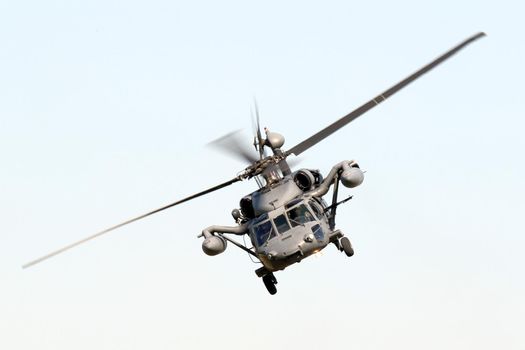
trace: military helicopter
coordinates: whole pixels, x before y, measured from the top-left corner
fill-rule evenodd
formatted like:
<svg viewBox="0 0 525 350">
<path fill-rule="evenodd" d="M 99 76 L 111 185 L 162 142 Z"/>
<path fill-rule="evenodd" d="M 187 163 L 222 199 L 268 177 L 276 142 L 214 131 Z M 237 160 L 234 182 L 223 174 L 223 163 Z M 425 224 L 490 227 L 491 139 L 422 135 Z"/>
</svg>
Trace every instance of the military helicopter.
<svg viewBox="0 0 525 350">
<path fill-rule="evenodd" d="M 334 225 L 338 206 L 348 201 L 351 197 L 338 201 L 339 184 L 349 188 L 357 187 L 364 181 L 364 174 L 357 162 L 345 160 L 333 166 L 325 178 L 319 170 L 307 169 L 291 170 L 288 159 L 292 155 L 298 156 L 330 135 L 385 100 L 471 43 L 486 35 L 481 31 L 465 40 L 403 80 L 338 120 L 288 150 L 283 149 L 285 138 L 280 134 L 264 128 L 264 138 L 260 128 L 258 111 L 256 107 L 256 124 L 254 142 L 258 157 L 254 157 L 236 142 L 232 141 L 232 133 L 211 143 L 233 152 L 251 164 L 232 179 L 210 188 L 108 228 L 23 265 L 26 268 L 116 229 L 154 214 L 244 180 L 255 179 L 259 189 L 241 198 L 239 206 L 231 211 L 236 226 L 221 226 L 215 225 L 205 228 L 199 236 L 203 238 L 202 249 L 208 255 L 213 256 L 224 252 L 228 242 L 243 250 L 261 262 L 262 266 L 255 271 L 257 276 L 261 277 L 269 293 L 273 295 L 277 292 L 274 272 L 282 270 L 320 251 L 332 243 L 340 251 L 351 257 L 354 253 L 350 240 Z M 249 235 L 252 246 L 248 247 L 227 236 L 226 234 Z M 332 189 L 331 203 L 327 203 L 323 198 Z M 272 154 L 266 155 L 266 149 L 271 150 Z"/>
</svg>

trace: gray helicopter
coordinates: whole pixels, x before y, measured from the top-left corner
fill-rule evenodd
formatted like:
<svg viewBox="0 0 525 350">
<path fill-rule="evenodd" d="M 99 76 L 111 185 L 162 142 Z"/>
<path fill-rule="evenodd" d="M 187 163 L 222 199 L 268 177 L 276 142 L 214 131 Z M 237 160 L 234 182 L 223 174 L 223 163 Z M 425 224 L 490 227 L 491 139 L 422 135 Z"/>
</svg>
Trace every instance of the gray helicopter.
<svg viewBox="0 0 525 350">
<path fill-rule="evenodd" d="M 230 180 L 185 198 L 108 228 L 23 265 L 24 269 L 90 240 L 128 224 L 188 201 L 223 188 L 240 181 L 254 179 L 260 188 L 241 199 L 239 206 L 231 212 L 236 226 L 212 226 L 205 228 L 198 237 L 203 237 L 202 248 L 207 255 L 213 256 L 224 252 L 228 242 L 243 250 L 261 262 L 262 266 L 255 271 L 257 276 L 261 277 L 269 293 L 273 295 L 277 292 L 274 272 L 282 270 L 320 251 L 332 243 L 340 251 L 351 257 L 354 253 L 350 240 L 334 225 L 338 206 L 348 201 L 351 197 L 338 201 L 339 184 L 349 188 L 357 187 L 364 181 L 364 174 L 357 162 L 345 160 L 333 166 L 325 178 L 319 170 L 309 169 L 291 170 L 288 159 L 292 155 L 297 156 L 382 102 L 474 41 L 486 35 L 480 32 L 462 42 L 403 80 L 335 122 L 286 151 L 283 147 L 285 139 L 281 134 L 264 129 L 264 138 L 261 132 L 258 113 L 256 108 L 256 125 L 254 145 L 259 154 L 256 158 L 233 140 L 233 134 L 227 135 L 211 143 L 230 151 L 251 164 L 239 174 Z M 231 238 L 226 234 L 249 235 L 251 248 Z M 327 203 L 323 198 L 332 189 L 331 203 Z M 266 154 L 266 149 L 271 150 L 271 155 Z"/>
</svg>

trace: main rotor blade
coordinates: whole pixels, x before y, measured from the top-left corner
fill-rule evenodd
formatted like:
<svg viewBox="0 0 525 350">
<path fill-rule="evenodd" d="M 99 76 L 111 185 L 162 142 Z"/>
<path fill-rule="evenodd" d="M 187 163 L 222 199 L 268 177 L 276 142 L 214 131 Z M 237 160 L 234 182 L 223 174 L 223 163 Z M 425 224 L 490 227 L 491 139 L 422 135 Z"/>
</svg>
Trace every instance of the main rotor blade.
<svg viewBox="0 0 525 350">
<path fill-rule="evenodd" d="M 225 135 L 207 144 L 210 146 L 216 146 L 227 153 L 244 162 L 251 164 L 259 160 L 252 150 L 244 147 L 243 143 L 238 134 L 241 130 L 236 130 Z"/>
<path fill-rule="evenodd" d="M 256 129 L 257 145 L 260 157 L 260 159 L 264 159 L 264 141 L 261 134 L 260 124 L 260 120 L 258 106 L 257 102 L 254 97 L 254 102 L 256 121 Z"/>
<path fill-rule="evenodd" d="M 298 155 L 327 137 L 360 116 L 409 84 L 447 59 L 469 44 L 486 35 L 484 34 L 486 33 L 480 32 L 462 42 L 434 60 L 403 80 L 353 111 L 300 143 L 287 151 L 287 154 L 293 154 Z"/>
<path fill-rule="evenodd" d="M 114 230 L 123 226 L 139 220 L 177 205 L 198 197 L 220 189 L 224 187 L 228 186 L 236 182 L 241 181 L 241 177 L 237 177 L 233 179 L 213 187 L 190 196 L 162 207 L 154 210 L 147 213 L 123 222 L 96 233 L 76 242 L 63 247 L 57 250 L 25 264 L 21 267 L 24 269 L 34 265 L 59 254 L 88 241 Z"/>
</svg>

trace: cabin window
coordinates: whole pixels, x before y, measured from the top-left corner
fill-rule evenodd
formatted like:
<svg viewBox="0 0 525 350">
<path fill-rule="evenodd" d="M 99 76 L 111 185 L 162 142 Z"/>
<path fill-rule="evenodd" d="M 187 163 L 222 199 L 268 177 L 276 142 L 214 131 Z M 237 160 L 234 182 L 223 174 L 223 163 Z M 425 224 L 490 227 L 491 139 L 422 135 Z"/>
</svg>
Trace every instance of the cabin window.
<svg viewBox="0 0 525 350">
<path fill-rule="evenodd" d="M 314 221 L 314 218 L 312 214 L 308 211 L 307 207 L 303 204 L 300 205 L 291 209 L 287 212 L 288 217 L 292 226 L 293 227 L 304 224 L 307 222 Z"/>
<path fill-rule="evenodd" d="M 256 240 L 258 246 L 264 245 L 268 240 L 276 236 L 275 230 L 273 228 L 271 221 L 267 221 L 265 222 L 260 224 L 254 227 L 253 231 L 255 236 Z"/>
<path fill-rule="evenodd" d="M 273 219 L 275 226 L 280 234 L 282 234 L 290 229 L 290 226 L 284 214 L 278 216 Z"/>
</svg>

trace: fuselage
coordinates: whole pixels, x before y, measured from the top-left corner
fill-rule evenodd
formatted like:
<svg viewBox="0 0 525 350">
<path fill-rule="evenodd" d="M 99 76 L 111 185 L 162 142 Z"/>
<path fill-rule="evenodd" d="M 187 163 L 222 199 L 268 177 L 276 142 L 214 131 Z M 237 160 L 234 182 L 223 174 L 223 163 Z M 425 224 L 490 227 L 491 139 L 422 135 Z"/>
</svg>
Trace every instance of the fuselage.
<svg viewBox="0 0 525 350">
<path fill-rule="evenodd" d="M 255 217 L 248 224 L 249 235 L 257 256 L 269 271 L 281 270 L 290 265 L 300 261 L 326 247 L 338 232 L 330 229 L 327 215 L 325 211 L 326 203 L 321 199 L 313 196 L 299 186 L 293 175 L 285 177 L 273 186 L 263 188 L 251 194 L 251 204 Z"/>
<path fill-rule="evenodd" d="M 280 270 L 309 256 L 321 250 L 329 244 L 334 233 L 329 226 L 327 217 L 324 211 L 324 205 L 321 200 L 312 197 L 302 196 L 291 201 L 252 220 L 249 225 L 249 235 L 257 255 L 268 271 Z"/>
<path fill-rule="evenodd" d="M 211 226 L 203 230 L 202 234 L 205 238 L 203 245 L 204 252 L 209 255 L 216 255 L 225 251 L 227 238 L 219 234 L 230 233 L 240 235 L 249 234 L 253 248 L 240 247 L 257 257 L 264 266 L 263 275 L 274 271 L 281 270 L 325 248 L 329 243 L 334 242 L 339 248 L 338 241 L 343 235 L 334 226 L 335 206 L 334 202 L 329 208 L 322 198 L 333 184 L 340 182 L 347 187 L 355 187 L 362 182 L 363 174 L 354 161 L 343 161 L 333 167 L 325 179 L 318 170 L 302 169 L 284 176 L 274 175 L 270 172 L 265 173 L 266 184 L 240 200 L 240 211 L 236 209 L 231 213 L 238 212 L 234 216 L 239 225 L 234 227 L 222 226 Z M 239 245 L 230 240 L 234 244 Z"/>
</svg>

